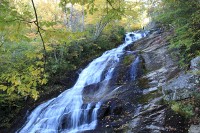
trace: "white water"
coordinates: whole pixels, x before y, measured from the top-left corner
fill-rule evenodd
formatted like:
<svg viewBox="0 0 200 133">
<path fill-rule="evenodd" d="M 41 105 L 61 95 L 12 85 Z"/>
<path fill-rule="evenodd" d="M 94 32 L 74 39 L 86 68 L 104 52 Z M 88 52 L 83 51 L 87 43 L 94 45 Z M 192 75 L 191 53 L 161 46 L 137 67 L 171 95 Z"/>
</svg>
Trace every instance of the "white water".
<svg viewBox="0 0 200 133">
<path fill-rule="evenodd" d="M 140 61 L 139 57 L 138 55 L 132 64 L 131 67 L 130 75 L 131 73 L 131 79 L 134 80 L 135 80 L 138 75 L 137 74 L 138 70 L 137 72 L 138 65 Z"/>
<path fill-rule="evenodd" d="M 85 108 L 83 108 L 82 91 L 85 86 L 95 83 L 97 83 L 103 80 L 107 81 L 112 78 L 112 74 L 115 67 L 119 61 L 120 56 L 123 55 L 123 49 L 128 45 L 144 36 L 144 33 L 135 33 L 131 32 L 126 34 L 125 42 L 117 48 L 107 51 L 100 57 L 94 60 L 81 72 L 77 81 L 73 87 L 61 93 L 58 97 L 48 101 L 48 102 L 42 104 L 35 109 L 27 119 L 27 120 L 23 127 L 17 132 L 22 133 L 55 133 L 59 132 L 68 133 L 75 133 L 80 131 L 89 130 L 95 129 L 97 122 L 97 117 L 98 109 L 102 106 L 100 101 L 92 107 L 91 103 L 88 103 Z M 104 79 L 101 79 L 102 75 L 105 70 L 107 70 L 106 74 Z M 90 110 L 92 110 L 92 115 L 89 114 Z"/>
</svg>

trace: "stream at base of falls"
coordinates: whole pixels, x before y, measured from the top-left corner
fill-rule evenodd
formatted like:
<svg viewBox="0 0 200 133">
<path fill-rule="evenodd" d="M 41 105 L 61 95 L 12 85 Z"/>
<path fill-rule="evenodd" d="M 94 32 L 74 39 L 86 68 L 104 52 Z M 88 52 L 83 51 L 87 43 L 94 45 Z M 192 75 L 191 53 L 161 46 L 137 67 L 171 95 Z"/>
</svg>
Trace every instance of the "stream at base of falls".
<svg viewBox="0 0 200 133">
<path fill-rule="evenodd" d="M 86 86 L 97 83 L 102 82 L 104 83 L 102 90 L 99 90 L 99 95 L 104 93 L 105 89 L 109 82 L 112 77 L 115 68 L 120 61 L 120 57 L 124 54 L 124 48 L 139 39 L 146 36 L 146 32 L 130 32 L 126 34 L 124 43 L 118 47 L 111 50 L 107 51 L 97 58 L 92 61 L 80 74 L 78 79 L 75 84 L 72 88 L 68 89 L 62 93 L 57 97 L 50 100 L 36 107 L 28 117 L 22 128 L 17 131 L 17 133 L 74 133 L 88 130 L 92 130 L 96 128 L 98 122 L 97 117 L 98 111 L 101 107 L 102 103 L 100 98 L 97 102 L 85 103 L 83 101 L 83 90 Z M 132 80 L 135 80 L 137 76 L 136 73 L 137 69 L 135 69 L 139 60 L 139 56 L 133 62 L 131 72 L 131 76 Z"/>
</svg>

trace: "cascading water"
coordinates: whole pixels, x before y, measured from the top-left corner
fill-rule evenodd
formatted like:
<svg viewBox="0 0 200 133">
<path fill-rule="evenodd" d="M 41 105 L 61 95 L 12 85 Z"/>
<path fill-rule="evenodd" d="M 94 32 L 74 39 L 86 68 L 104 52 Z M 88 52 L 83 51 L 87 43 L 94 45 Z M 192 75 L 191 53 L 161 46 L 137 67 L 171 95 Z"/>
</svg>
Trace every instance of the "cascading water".
<svg viewBox="0 0 200 133">
<path fill-rule="evenodd" d="M 56 98 L 50 100 L 42 104 L 35 109 L 27 119 L 27 120 L 23 127 L 17 132 L 22 133 L 40 133 L 38 132 L 47 133 L 55 133 L 59 132 L 68 133 L 72 133 L 95 129 L 97 122 L 97 116 L 98 110 L 101 106 L 101 101 L 97 102 L 96 105 L 92 105 L 92 103 L 83 103 L 82 97 L 82 92 L 85 86 L 103 81 L 107 81 L 107 84 L 112 77 L 113 71 L 115 67 L 118 63 L 120 58 L 123 54 L 123 49 L 130 44 L 135 41 L 147 35 L 143 33 L 130 32 L 126 34 L 125 42 L 117 48 L 107 51 L 100 57 L 94 60 L 81 72 L 77 81 L 73 87 L 67 90 L 62 93 Z M 105 74 L 104 78 L 102 78 L 103 73 Z M 106 74 L 105 73 L 106 70 Z"/>
<path fill-rule="evenodd" d="M 133 63 L 131 65 L 131 69 L 130 73 L 132 81 L 133 80 L 135 80 L 138 75 L 137 74 L 137 69 L 140 61 L 139 56 L 137 56 Z"/>
</svg>

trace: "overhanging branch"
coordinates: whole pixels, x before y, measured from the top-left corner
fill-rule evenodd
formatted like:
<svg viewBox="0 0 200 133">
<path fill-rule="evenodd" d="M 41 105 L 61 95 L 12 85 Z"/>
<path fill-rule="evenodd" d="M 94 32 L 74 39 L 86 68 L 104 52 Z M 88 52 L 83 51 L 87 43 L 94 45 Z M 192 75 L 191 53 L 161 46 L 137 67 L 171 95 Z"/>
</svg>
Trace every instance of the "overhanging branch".
<svg viewBox="0 0 200 133">
<path fill-rule="evenodd" d="M 33 21 L 37 27 L 37 31 L 39 34 L 42 42 L 43 48 L 44 64 L 44 68 L 45 70 L 46 58 L 46 49 L 43 37 L 40 30 L 42 29 L 39 25 L 38 17 L 34 2 L 34 0 L 30 0 L 32 1 L 32 5 L 34 10 L 35 18 L 37 20 Z"/>
</svg>

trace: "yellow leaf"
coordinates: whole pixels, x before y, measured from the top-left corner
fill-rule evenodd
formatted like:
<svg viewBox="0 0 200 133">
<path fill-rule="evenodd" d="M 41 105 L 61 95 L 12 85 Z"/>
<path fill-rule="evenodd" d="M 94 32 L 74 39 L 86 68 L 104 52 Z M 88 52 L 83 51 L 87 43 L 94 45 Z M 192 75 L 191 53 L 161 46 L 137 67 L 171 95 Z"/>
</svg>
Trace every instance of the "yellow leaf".
<svg viewBox="0 0 200 133">
<path fill-rule="evenodd" d="M 42 79 L 41 83 L 42 85 L 47 83 L 47 79 L 43 78 L 45 79 Z"/>
<path fill-rule="evenodd" d="M 20 79 L 18 79 L 14 81 L 14 86 L 21 85 L 21 83 Z"/>
<path fill-rule="evenodd" d="M 0 89 L 4 91 L 7 89 L 7 86 L 1 85 L 0 84 Z"/>
<path fill-rule="evenodd" d="M 42 60 L 43 56 L 42 54 L 38 54 L 37 56 L 40 60 L 41 58 Z"/>
</svg>

